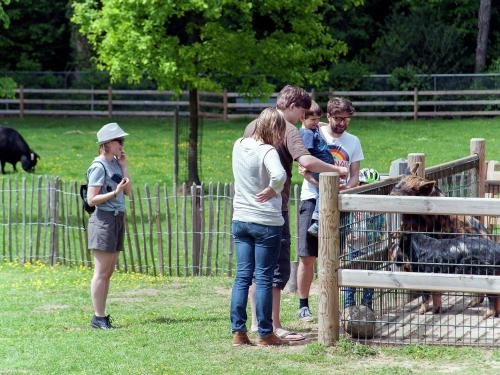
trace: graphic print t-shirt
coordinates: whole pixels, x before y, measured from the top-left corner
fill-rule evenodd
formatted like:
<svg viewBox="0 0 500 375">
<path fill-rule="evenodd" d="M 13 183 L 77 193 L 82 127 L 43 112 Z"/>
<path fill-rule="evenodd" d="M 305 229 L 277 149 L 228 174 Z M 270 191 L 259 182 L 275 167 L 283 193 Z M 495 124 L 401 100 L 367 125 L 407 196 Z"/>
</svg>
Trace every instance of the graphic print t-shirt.
<svg viewBox="0 0 500 375">
<path fill-rule="evenodd" d="M 328 148 L 334 159 L 334 163 L 332 164 L 349 168 L 351 163 L 363 160 L 364 157 L 359 138 L 345 131 L 339 138 L 333 138 L 327 131 L 329 125 L 325 125 L 321 124 L 320 131 L 327 144 Z M 302 185 L 301 194 L 301 200 L 314 199 L 317 197 L 317 187 L 304 180 Z"/>
</svg>

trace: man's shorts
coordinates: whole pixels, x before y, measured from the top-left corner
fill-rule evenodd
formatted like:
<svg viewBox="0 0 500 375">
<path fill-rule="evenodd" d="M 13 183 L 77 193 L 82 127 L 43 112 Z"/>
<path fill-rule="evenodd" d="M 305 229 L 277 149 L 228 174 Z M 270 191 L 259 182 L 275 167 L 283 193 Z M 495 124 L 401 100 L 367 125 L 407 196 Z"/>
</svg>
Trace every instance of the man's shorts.
<svg viewBox="0 0 500 375">
<path fill-rule="evenodd" d="M 301 201 L 299 216 L 299 225 L 298 242 L 299 246 L 298 253 L 299 257 L 311 256 L 318 257 L 318 238 L 310 235 L 307 231 L 310 225 L 315 206 L 316 200 L 314 199 Z M 346 237 L 350 227 L 351 220 L 349 212 L 340 212 L 340 245 L 341 253 L 343 253 L 346 243 Z"/>
<path fill-rule="evenodd" d="M 290 277 L 290 234 L 289 219 L 289 215 L 288 211 L 282 211 L 283 219 L 284 217 L 285 222 L 282 227 L 281 236 L 281 241 L 277 263 L 274 273 L 273 280 L 273 287 L 278 288 L 282 290 L 284 289 Z"/>
<path fill-rule="evenodd" d="M 298 254 L 300 257 L 311 256 L 318 257 L 318 239 L 315 237 L 310 235 L 307 231 L 311 223 L 312 216 L 315 208 L 315 199 L 301 201 L 299 216 L 299 224 L 298 243 L 299 245 Z"/>
</svg>

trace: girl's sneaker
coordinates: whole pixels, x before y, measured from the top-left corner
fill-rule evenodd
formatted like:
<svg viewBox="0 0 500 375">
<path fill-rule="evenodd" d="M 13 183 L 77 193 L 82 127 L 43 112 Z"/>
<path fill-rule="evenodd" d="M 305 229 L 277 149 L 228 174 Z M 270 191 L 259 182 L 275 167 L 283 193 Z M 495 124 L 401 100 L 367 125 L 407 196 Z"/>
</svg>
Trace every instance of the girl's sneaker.
<svg viewBox="0 0 500 375">
<path fill-rule="evenodd" d="M 112 326 L 111 321 L 110 315 L 108 315 L 104 317 L 98 317 L 94 315 L 91 321 L 91 325 L 93 328 L 102 329 L 112 329 L 116 327 Z"/>
</svg>

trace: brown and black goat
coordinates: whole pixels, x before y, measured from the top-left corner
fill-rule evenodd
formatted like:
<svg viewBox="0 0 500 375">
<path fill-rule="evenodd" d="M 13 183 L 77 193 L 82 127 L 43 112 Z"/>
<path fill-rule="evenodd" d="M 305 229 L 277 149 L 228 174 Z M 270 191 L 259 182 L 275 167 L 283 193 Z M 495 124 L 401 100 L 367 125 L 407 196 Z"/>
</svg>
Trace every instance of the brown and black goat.
<svg viewBox="0 0 500 375">
<path fill-rule="evenodd" d="M 491 270 L 497 270 L 495 261 L 487 258 L 492 249 L 496 249 L 495 243 L 487 238 L 489 234 L 485 227 L 476 219 L 470 216 L 432 215 L 402 214 L 401 233 L 397 240 L 391 245 L 388 258 L 402 265 L 405 271 L 428 272 L 459 272 L 460 267 L 454 267 L 452 271 L 447 264 L 454 262 L 472 260 Z M 440 197 L 444 196 L 434 182 L 415 175 L 405 176 L 393 189 L 389 195 Z M 489 295 L 489 304 L 486 316 L 498 316 L 500 312 L 500 297 L 493 295 Z M 438 313 L 442 311 L 441 292 L 432 292 L 433 312 Z M 423 292 L 423 301 L 419 311 L 422 315 L 428 311 L 431 297 L 431 293 Z M 452 250 L 459 248 L 474 252 L 474 256 L 462 254 L 465 258 L 456 259 Z M 468 306 L 475 306 L 483 301 L 483 296 L 477 296 L 472 299 Z M 481 266 L 468 268 L 466 264 L 464 269 L 471 273 L 480 273 Z M 422 246 L 417 244 L 425 243 L 432 248 L 422 252 Z M 478 241 L 479 247 L 473 245 L 473 241 Z M 445 259 L 450 256 L 454 259 Z M 478 254 L 483 251 L 483 255 Z"/>
</svg>

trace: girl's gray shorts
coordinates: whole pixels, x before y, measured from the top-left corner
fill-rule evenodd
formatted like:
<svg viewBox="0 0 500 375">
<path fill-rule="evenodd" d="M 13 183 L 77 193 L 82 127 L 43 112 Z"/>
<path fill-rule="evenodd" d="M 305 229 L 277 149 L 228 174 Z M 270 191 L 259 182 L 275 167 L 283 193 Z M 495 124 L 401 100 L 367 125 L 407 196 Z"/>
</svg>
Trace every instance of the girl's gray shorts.
<svg viewBox="0 0 500 375">
<path fill-rule="evenodd" d="M 124 243 L 124 212 L 119 212 L 115 216 L 115 212 L 96 209 L 89 219 L 88 226 L 88 248 L 92 250 L 96 250 L 113 252 L 118 251 L 123 251 Z"/>
</svg>

